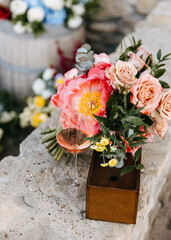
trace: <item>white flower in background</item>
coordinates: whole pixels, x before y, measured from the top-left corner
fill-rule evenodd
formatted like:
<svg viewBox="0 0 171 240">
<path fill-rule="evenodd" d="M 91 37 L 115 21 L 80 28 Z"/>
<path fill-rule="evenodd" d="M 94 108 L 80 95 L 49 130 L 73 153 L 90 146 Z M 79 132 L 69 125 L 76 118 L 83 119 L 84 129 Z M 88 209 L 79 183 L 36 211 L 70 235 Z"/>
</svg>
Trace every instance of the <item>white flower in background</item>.
<svg viewBox="0 0 171 240">
<path fill-rule="evenodd" d="M 83 22 L 83 21 L 82 17 L 78 16 L 75 16 L 71 18 L 68 20 L 68 27 L 72 29 L 78 28 Z"/>
<path fill-rule="evenodd" d="M 4 132 L 2 128 L 0 128 L 0 141 L 2 139 Z"/>
<path fill-rule="evenodd" d="M 42 77 L 45 81 L 48 81 L 53 78 L 54 74 L 56 71 L 56 70 L 51 68 L 47 68 L 47 70 L 46 68 L 43 74 Z"/>
<path fill-rule="evenodd" d="M 45 122 L 47 120 L 48 116 L 46 113 L 41 113 L 40 116 L 40 120 L 41 122 Z"/>
<path fill-rule="evenodd" d="M 18 34 L 22 34 L 26 32 L 27 30 L 27 28 L 24 24 L 23 26 L 21 21 L 18 21 L 13 27 L 14 31 Z"/>
<path fill-rule="evenodd" d="M 73 7 L 72 6 L 72 0 L 68 0 L 65 2 L 65 6 L 69 8 Z"/>
<path fill-rule="evenodd" d="M 41 95 L 46 88 L 46 84 L 45 83 L 41 78 L 38 78 L 33 82 L 32 87 L 33 91 L 35 95 Z"/>
<path fill-rule="evenodd" d="M 27 11 L 28 7 L 28 5 L 25 1 L 21 0 L 13 0 L 10 4 L 10 11 L 12 12 L 13 16 L 22 15 Z"/>
<path fill-rule="evenodd" d="M 85 9 L 84 5 L 80 3 L 81 4 L 76 4 L 72 6 L 73 13 L 76 15 L 83 15 L 85 13 Z"/>
<path fill-rule="evenodd" d="M 61 10 L 64 6 L 64 0 L 43 0 L 45 6 L 50 9 L 53 10 Z"/>
<path fill-rule="evenodd" d="M 28 24 L 27 23 L 26 28 L 27 33 L 33 33 L 33 31 L 30 24 Z"/>
<path fill-rule="evenodd" d="M 46 89 L 46 91 L 45 89 L 41 95 L 44 99 L 49 99 L 51 96 L 52 98 L 52 96 L 54 93 L 55 92 L 48 89 Z"/>
<path fill-rule="evenodd" d="M 27 15 L 28 21 L 31 22 L 38 21 L 36 22 L 41 22 L 43 21 L 45 16 L 45 12 L 44 12 L 43 8 L 39 7 L 36 7 L 29 9 Z"/>
<path fill-rule="evenodd" d="M 30 122 L 30 120 L 32 117 L 32 113 L 28 107 L 24 108 L 24 110 L 20 115 L 19 113 L 20 123 L 21 127 L 25 128 L 25 127 L 29 126 Z"/>
<path fill-rule="evenodd" d="M 16 116 L 16 112 L 14 111 L 9 112 L 5 111 L 3 111 L 0 118 L 0 122 L 3 123 L 7 123 L 13 120 Z"/>
</svg>

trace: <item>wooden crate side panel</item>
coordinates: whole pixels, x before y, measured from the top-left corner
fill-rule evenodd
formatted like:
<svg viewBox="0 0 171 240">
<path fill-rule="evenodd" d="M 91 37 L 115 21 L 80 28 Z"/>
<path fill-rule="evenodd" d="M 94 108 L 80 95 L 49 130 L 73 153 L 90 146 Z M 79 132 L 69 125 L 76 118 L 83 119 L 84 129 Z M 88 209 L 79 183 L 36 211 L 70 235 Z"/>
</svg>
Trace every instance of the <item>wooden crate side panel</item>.
<svg viewBox="0 0 171 240">
<path fill-rule="evenodd" d="M 128 223 L 132 224 L 136 223 L 136 219 L 138 200 L 138 195 L 139 197 L 138 191 L 117 189 L 105 188 L 91 186 L 87 186 L 87 194 L 86 217 L 92 219 L 110 221 Z"/>
</svg>

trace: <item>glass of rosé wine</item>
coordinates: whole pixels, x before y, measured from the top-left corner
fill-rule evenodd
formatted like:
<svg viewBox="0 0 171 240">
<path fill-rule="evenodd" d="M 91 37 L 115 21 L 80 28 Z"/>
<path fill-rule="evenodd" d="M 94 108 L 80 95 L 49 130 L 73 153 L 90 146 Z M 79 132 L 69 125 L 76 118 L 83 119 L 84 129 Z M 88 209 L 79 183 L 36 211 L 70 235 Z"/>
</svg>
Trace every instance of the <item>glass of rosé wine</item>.
<svg viewBox="0 0 171 240">
<path fill-rule="evenodd" d="M 81 116 L 78 111 L 77 113 L 60 110 L 57 125 L 57 134 L 56 136 L 58 144 L 66 151 L 73 154 L 75 159 L 74 166 L 74 176 L 72 180 L 71 178 L 69 182 L 67 179 L 65 184 L 62 186 L 62 192 L 64 193 L 64 197 L 68 199 L 81 199 L 85 198 L 86 194 L 86 180 L 82 178 L 78 177 L 77 164 L 77 155 L 82 152 L 89 148 L 89 144 L 90 146 L 90 141 L 85 138 L 91 137 L 86 133 L 85 128 L 85 124 L 87 124 L 83 120 Z"/>
</svg>

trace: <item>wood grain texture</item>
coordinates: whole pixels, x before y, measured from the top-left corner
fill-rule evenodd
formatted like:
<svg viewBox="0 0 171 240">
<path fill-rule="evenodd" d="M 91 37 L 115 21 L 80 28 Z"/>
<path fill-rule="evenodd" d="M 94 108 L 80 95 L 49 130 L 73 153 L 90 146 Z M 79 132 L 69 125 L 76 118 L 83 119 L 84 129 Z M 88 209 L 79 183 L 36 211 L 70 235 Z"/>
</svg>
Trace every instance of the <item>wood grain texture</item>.
<svg viewBox="0 0 171 240">
<path fill-rule="evenodd" d="M 86 217 L 92 219 L 117 222 L 134 224 L 136 223 L 136 219 L 138 203 L 139 192 L 140 178 L 140 172 L 135 170 L 130 173 L 120 177 L 120 169 L 114 168 L 104 168 L 100 167 L 100 162 L 102 161 L 99 156 L 100 155 L 95 152 L 94 151 L 91 163 L 87 183 L 86 209 Z M 134 161 L 128 153 L 128 157 L 124 164 L 129 165 Z"/>
</svg>

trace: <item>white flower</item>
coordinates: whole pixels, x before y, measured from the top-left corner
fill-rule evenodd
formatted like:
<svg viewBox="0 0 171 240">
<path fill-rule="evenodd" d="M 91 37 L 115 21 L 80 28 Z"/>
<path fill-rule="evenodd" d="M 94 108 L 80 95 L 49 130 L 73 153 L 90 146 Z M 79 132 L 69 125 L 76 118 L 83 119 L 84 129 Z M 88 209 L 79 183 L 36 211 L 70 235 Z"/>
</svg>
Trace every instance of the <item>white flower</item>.
<svg viewBox="0 0 171 240">
<path fill-rule="evenodd" d="M 44 99 L 49 99 L 51 97 L 53 97 L 51 96 L 55 93 L 54 92 L 48 89 L 46 89 L 46 91 L 45 89 L 41 95 Z"/>
<path fill-rule="evenodd" d="M 75 16 L 71 18 L 68 20 L 68 27 L 72 29 L 78 28 L 83 22 L 83 21 L 82 17 L 78 16 Z"/>
<path fill-rule="evenodd" d="M 29 9 L 27 15 L 28 21 L 31 22 L 38 21 L 36 22 L 41 22 L 43 21 L 45 16 L 45 12 L 44 12 L 43 8 L 39 7 L 36 7 Z"/>
<path fill-rule="evenodd" d="M 46 113 L 42 113 L 41 112 L 40 117 L 41 122 L 45 122 L 47 120 L 48 116 Z"/>
<path fill-rule="evenodd" d="M 0 128 L 0 141 L 2 139 L 4 132 L 2 128 Z"/>
<path fill-rule="evenodd" d="M 16 112 L 12 111 L 11 112 L 3 111 L 0 118 L 0 122 L 3 123 L 7 123 L 13 120 L 16 116 Z"/>
<path fill-rule="evenodd" d="M 39 78 L 35 80 L 32 85 L 32 88 L 35 95 L 41 95 L 45 89 L 46 87 L 46 85 L 44 81 L 40 78 Z"/>
<path fill-rule="evenodd" d="M 28 24 L 27 23 L 26 28 L 27 33 L 33 33 L 33 31 L 30 24 Z"/>
<path fill-rule="evenodd" d="M 10 11 L 12 12 L 13 16 L 22 15 L 25 13 L 28 7 L 28 5 L 25 1 L 19 0 L 13 0 L 10 4 Z"/>
<path fill-rule="evenodd" d="M 55 71 L 55 70 L 51 68 L 47 68 L 47 70 L 46 68 L 43 74 L 42 77 L 45 81 L 47 81 L 53 78 Z"/>
<path fill-rule="evenodd" d="M 83 15 L 85 13 L 85 9 L 84 5 L 80 3 L 81 4 L 76 4 L 72 6 L 72 9 L 75 15 Z"/>
<path fill-rule="evenodd" d="M 18 34 L 22 34 L 26 32 L 27 30 L 26 26 L 22 25 L 22 22 L 18 21 L 13 27 L 14 31 Z"/>
<path fill-rule="evenodd" d="M 64 6 L 64 0 L 43 0 L 45 6 L 50 9 L 53 10 L 61 10 Z"/>
<path fill-rule="evenodd" d="M 66 7 L 71 8 L 72 6 L 72 0 L 66 0 L 65 5 Z"/>
</svg>

